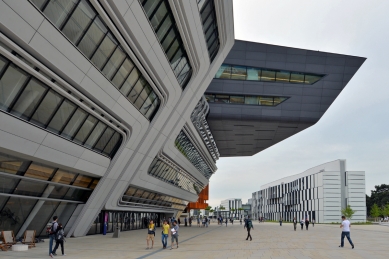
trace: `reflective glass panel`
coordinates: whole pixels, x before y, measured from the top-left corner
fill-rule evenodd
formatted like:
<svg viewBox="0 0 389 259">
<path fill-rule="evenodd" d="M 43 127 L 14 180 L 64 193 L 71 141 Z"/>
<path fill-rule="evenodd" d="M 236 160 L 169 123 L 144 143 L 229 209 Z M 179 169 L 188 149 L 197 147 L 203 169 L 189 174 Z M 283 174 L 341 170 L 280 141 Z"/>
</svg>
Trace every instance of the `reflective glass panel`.
<svg viewBox="0 0 389 259">
<path fill-rule="evenodd" d="M 71 188 L 70 187 L 68 191 L 63 198 L 63 200 L 83 201 L 85 202 L 87 200 L 91 193 L 91 191 L 79 189 Z"/>
<path fill-rule="evenodd" d="M 48 0 L 31 0 L 39 9 L 42 8 L 43 4 Z"/>
<path fill-rule="evenodd" d="M 206 97 L 207 102 L 215 102 L 215 95 L 205 94 L 205 99 Z"/>
<path fill-rule="evenodd" d="M 167 16 L 160 27 L 158 28 L 157 32 L 157 36 L 159 40 L 161 40 L 163 36 L 167 33 L 168 29 L 169 31 L 172 25 L 172 18 L 171 20 L 170 16 Z"/>
<path fill-rule="evenodd" d="M 111 79 L 116 71 L 117 71 L 119 67 L 122 63 L 125 57 L 125 53 L 120 48 L 117 48 L 105 66 L 102 72 L 107 76 L 107 78 Z"/>
<path fill-rule="evenodd" d="M 247 75 L 246 67 L 240 66 L 232 66 L 231 73 L 231 79 L 234 79 L 245 80 Z"/>
<path fill-rule="evenodd" d="M 89 115 L 77 133 L 74 139 L 75 142 L 80 143 L 84 143 L 89 134 L 98 121 L 94 116 L 90 115 Z"/>
<path fill-rule="evenodd" d="M 54 112 L 63 99 L 62 96 L 51 90 L 46 94 L 46 95 L 38 107 L 31 119 L 32 122 L 39 125 L 44 126 L 46 125 Z"/>
<path fill-rule="evenodd" d="M 77 2 L 77 0 L 50 0 L 48 4 L 44 10 L 44 13 L 55 26 L 60 27 L 69 14 L 72 10 Z"/>
<path fill-rule="evenodd" d="M 54 182 L 65 184 L 70 184 L 74 178 L 76 174 L 74 173 L 69 172 L 64 170 L 58 169 L 51 181 Z"/>
<path fill-rule="evenodd" d="M 261 77 L 261 81 L 275 81 L 275 76 L 276 72 L 272 70 L 268 70 L 262 69 Z"/>
<path fill-rule="evenodd" d="M 113 40 L 112 35 L 111 37 L 109 33 L 104 39 L 91 59 L 94 64 L 95 64 L 97 68 L 101 70 L 105 64 L 108 60 L 112 53 L 115 49 L 117 45 Z"/>
<path fill-rule="evenodd" d="M 141 108 L 144 103 L 148 97 L 151 92 L 151 87 L 147 85 L 144 85 L 143 89 L 140 93 L 134 104 L 140 111 L 141 109 Z"/>
<path fill-rule="evenodd" d="M 121 92 L 126 96 L 128 96 L 129 93 L 141 75 L 141 74 L 138 69 L 134 68 L 131 72 L 127 79 L 124 83 L 120 89 Z"/>
<path fill-rule="evenodd" d="M 44 201 L 37 213 L 30 223 L 27 228 L 29 230 L 36 230 L 36 236 L 38 236 L 43 227 L 44 228 L 45 228 L 47 223 L 51 221 L 52 221 L 52 215 L 59 204 L 61 202 L 55 201 Z M 61 218 L 59 222 L 63 222 Z M 62 215 L 57 215 L 60 216 Z"/>
<path fill-rule="evenodd" d="M 38 200 L 33 199 L 25 199 L 13 197 L 10 197 L 8 201 L 2 210 L 2 214 L 6 215 L 6 217 L 3 217 L 0 228 L 8 230 L 12 230 L 16 234 L 20 228 L 27 218 L 30 212 Z"/>
<path fill-rule="evenodd" d="M 137 82 L 130 92 L 128 96 L 129 100 L 134 104 L 139 95 L 142 91 L 144 87 L 147 83 L 145 79 L 144 79 L 142 75 Z"/>
<path fill-rule="evenodd" d="M 117 145 L 118 143 L 121 139 L 121 135 L 119 133 L 115 132 L 115 133 L 107 144 L 103 151 L 103 153 L 109 156 L 114 149 Z"/>
<path fill-rule="evenodd" d="M 92 178 L 87 176 L 82 175 L 78 175 L 74 182 L 73 183 L 74 186 L 83 187 L 87 188 L 91 182 L 92 180 Z"/>
<path fill-rule="evenodd" d="M 0 81 L 0 109 L 7 110 L 10 105 L 16 96 L 19 92 L 21 88 L 26 81 L 28 76 L 25 72 L 20 69 L 12 64 L 10 64 L 2 77 Z"/>
<path fill-rule="evenodd" d="M 269 106 L 273 106 L 273 98 L 269 97 L 260 97 L 259 101 L 259 105 Z"/>
<path fill-rule="evenodd" d="M 48 187 L 48 188 L 52 188 L 52 190 L 49 196 L 49 198 L 58 199 L 62 199 L 65 195 L 69 189 L 69 187 L 56 185 L 53 185 Z"/>
<path fill-rule="evenodd" d="M 78 48 L 90 59 L 92 55 L 104 37 L 107 30 L 105 26 L 100 20 L 99 18 L 96 18 L 78 45 Z"/>
<path fill-rule="evenodd" d="M 305 83 L 308 84 L 313 84 L 322 78 L 319 76 L 314 75 L 310 75 L 306 74 L 305 77 Z"/>
<path fill-rule="evenodd" d="M 33 178 L 35 178 L 43 180 L 48 180 L 51 176 L 54 170 L 54 168 L 50 167 L 40 164 L 34 162 L 34 163 L 31 164 L 24 175 L 25 176 Z"/>
<path fill-rule="evenodd" d="M 13 193 L 15 186 L 19 183 L 19 179 L 5 176 L 4 175 L 0 175 L 0 193 L 4 193 L 9 194 Z M 0 203 L 0 207 L 1 209 L 1 205 Z"/>
<path fill-rule="evenodd" d="M 231 102 L 229 100 L 229 96 L 227 95 L 216 95 L 215 98 L 215 102 L 222 103 L 227 103 Z"/>
<path fill-rule="evenodd" d="M 121 66 L 117 72 L 112 80 L 112 83 L 118 88 L 120 88 L 123 83 L 123 82 L 127 77 L 132 69 L 134 68 L 134 64 L 127 58 Z"/>
<path fill-rule="evenodd" d="M 96 14 L 85 0 L 81 0 L 81 1 L 78 5 L 65 25 L 62 30 L 65 35 L 74 43 L 76 43 L 87 28 Z"/>
<path fill-rule="evenodd" d="M 261 74 L 261 70 L 256 68 L 248 67 L 247 70 L 247 80 L 256 80 L 256 81 L 260 79 Z"/>
<path fill-rule="evenodd" d="M 290 76 L 290 72 L 284 71 L 277 71 L 276 76 L 276 81 L 283 82 L 289 82 Z"/>
<path fill-rule="evenodd" d="M 5 60 L 1 55 L 0 58 L 0 75 L 5 66 L 7 62 L 6 58 Z"/>
<path fill-rule="evenodd" d="M 76 112 L 74 113 L 72 117 L 69 121 L 61 134 L 63 136 L 67 138 L 72 139 L 74 135 L 81 125 L 87 116 L 88 114 L 84 111 L 82 109 L 78 108 Z"/>
<path fill-rule="evenodd" d="M 245 98 L 242 96 L 230 96 L 230 103 L 244 104 L 245 103 L 245 99 L 244 101 Z"/>
<path fill-rule="evenodd" d="M 107 127 L 103 134 L 102 134 L 100 138 L 94 147 L 97 151 L 102 152 L 114 133 L 114 130 L 112 128 L 108 127 Z"/>
<path fill-rule="evenodd" d="M 28 196 L 31 196 L 40 197 L 44 191 L 46 189 L 47 185 L 46 183 L 42 183 L 33 181 L 29 181 L 24 179 L 22 180 L 21 180 L 15 189 L 13 194 Z"/>
<path fill-rule="evenodd" d="M 255 96 L 246 96 L 245 99 L 245 104 L 258 105 L 258 98 Z"/>
<path fill-rule="evenodd" d="M 96 142 L 99 138 L 107 126 L 103 123 L 102 122 L 98 122 L 98 123 L 88 138 L 84 145 L 87 147 L 92 148 L 95 144 Z"/>
<path fill-rule="evenodd" d="M 304 74 L 302 73 L 297 73 L 293 72 L 291 73 L 290 82 L 293 83 L 298 83 L 303 84 L 304 82 Z"/>
<path fill-rule="evenodd" d="M 274 105 L 277 105 L 281 103 L 287 99 L 283 97 L 274 97 Z"/>
<path fill-rule="evenodd" d="M 95 188 L 97 185 L 99 181 L 99 179 L 94 179 L 92 183 L 93 184 L 90 184 L 89 188 L 91 189 L 95 189 Z"/>
<path fill-rule="evenodd" d="M 230 79 L 231 75 L 231 66 L 229 65 L 222 64 L 215 76 L 216 78 L 225 79 Z"/>
<path fill-rule="evenodd" d="M 54 116 L 51 120 L 47 128 L 48 129 L 56 133 L 59 133 L 64 126 L 66 122 L 76 108 L 74 104 L 67 100 L 65 100 L 61 105 L 60 107 Z"/>
<path fill-rule="evenodd" d="M 154 16 L 150 17 L 150 21 L 154 29 L 155 31 L 159 25 L 162 21 L 162 19 L 166 16 L 168 11 L 167 10 L 166 6 L 164 2 L 162 2 L 159 6 L 157 10 L 153 15 Z M 158 1 L 153 1 L 156 2 Z"/>
<path fill-rule="evenodd" d="M 0 171 L 12 174 L 17 174 L 21 168 L 24 161 L 23 159 L 15 158 L 6 154 L 0 153 Z"/>
<path fill-rule="evenodd" d="M 28 84 L 25 88 L 13 107 L 11 113 L 15 114 L 16 115 L 25 119 L 29 119 L 41 98 L 42 98 L 47 88 L 47 87 L 38 81 L 34 79 L 31 79 Z"/>
</svg>

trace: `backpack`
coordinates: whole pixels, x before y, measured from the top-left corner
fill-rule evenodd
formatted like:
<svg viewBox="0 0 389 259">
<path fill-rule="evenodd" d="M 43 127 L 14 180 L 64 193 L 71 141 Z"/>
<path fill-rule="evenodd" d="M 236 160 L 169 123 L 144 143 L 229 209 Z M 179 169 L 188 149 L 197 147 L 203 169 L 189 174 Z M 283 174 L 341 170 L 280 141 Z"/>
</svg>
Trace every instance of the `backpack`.
<svg viewBox="0 0 389 259">
<path fill-rule="evenodd" d="M 58 230 L 56 234 L 55 239 L 59 241 L 64 240 L 63 230 L 61 229 L 59 230 Z"/>
<path fill-rule="evenodd" d="M 249 220 L 247 222 L 247 228 L 250 229 L 251 229 L 253 225 L 252 226 L 252 222 L 253 221 Z"/>
<path fill-rule="evenodd" d="M 54 227 L 54 226 L 56 222 L 51 222 L 53 223 L 48 223 L 46 227 L 46 234 L 51 235 L 55 234 Z"/>
</svg>

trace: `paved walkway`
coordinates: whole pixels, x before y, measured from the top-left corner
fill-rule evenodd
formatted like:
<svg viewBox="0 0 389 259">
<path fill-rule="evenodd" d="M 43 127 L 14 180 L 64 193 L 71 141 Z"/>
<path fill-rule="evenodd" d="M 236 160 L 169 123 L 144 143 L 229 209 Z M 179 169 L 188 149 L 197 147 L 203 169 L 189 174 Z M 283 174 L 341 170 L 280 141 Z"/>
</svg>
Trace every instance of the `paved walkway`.
<svg viewBox="0 0 389 259">
<path fill-rule="evenodd" d="M 355 259 L 362 258 L 376 259 L 389 257 L 389 227 L 374 225 L 368 225 L 352 226 L 351 236 L 356 248 L 352 250 L 346 238 L 344 248 L 339 248 L 341 231 L 337 225 L 320 225 L 310 226 L 309 231 L 293 230 L 292 224 L 285 224 L 281 227 L 276 223 L 254 223 L 255 228 L 252 232 L 253 241 L 245 241 L 247 232 L 236 222 L 235 224 L 221 227 L 214 223 L 208 228 L 188 227 L 180 227 L 179 248 L 171 250 L 163 250 L 160 239 L 160 229 L 157 229 L 156 242 L 153 250 L 146 250 L 146 230 L 141 230 L 122 232 L 120 238 L 111 238 L 112 234 L 104 236 L 100 235 L 89 236 L 80 238 L 68 238 L 65 247 L 66 258 L 84 259 L 89 258 L 116 259 L 139 258 L 249 258 L 294 258 L 298 259 L 309 258 L 351 258 Z M 23 258 L 48 258 L 48 240 L 44 243 L 38 243 L 36 248 L 31 249 L 27 252 L 0 252 L 0 259 Z M 170 238 L 168 244 L 170 245 Z"/>
</svg>

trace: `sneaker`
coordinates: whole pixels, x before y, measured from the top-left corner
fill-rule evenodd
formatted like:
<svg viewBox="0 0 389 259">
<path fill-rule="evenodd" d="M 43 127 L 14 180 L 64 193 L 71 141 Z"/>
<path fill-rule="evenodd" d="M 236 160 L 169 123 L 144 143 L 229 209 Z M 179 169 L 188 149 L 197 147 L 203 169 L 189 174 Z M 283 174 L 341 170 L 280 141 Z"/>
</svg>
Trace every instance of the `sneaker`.
<svg viewBox="0 0 389 259">
<path fill-rule="evenodd" d="M 354 249 L 354 245 L 353 244 L 352 249 Z"/>
<path fill-rule="evenodd" d="M 62 256 L 66 256 L 66 254 L 62 254 Z"/>
<path fill-rule="evenodd" d="M 51 253 L 55 256 L 57 256 L 57 254 L 55 253 Z"/>
<path fill-rule="evenodd" d="M 53 254 L 51 253 L 48 255 L 52 258 L 53 258 Z"/>
</svg>

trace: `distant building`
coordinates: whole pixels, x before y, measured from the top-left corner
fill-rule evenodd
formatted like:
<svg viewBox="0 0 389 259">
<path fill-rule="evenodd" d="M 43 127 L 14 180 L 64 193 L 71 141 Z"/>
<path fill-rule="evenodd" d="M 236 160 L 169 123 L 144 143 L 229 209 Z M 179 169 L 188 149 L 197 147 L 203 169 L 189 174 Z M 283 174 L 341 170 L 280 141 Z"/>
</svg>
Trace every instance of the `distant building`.
<svg viewBox="0 0 389 259">
<path fill-rule="evenodd" d="M 252 194 L 252 216 L 256 219 L 262 217 L 272 220 L 278 220 L 281 216 L 285 221 L 290 221 L 295 217 L 298 219 L 307 218 L 310 220 L 314 219 L 318 223 L 324 223 L 339 222 L 341 219 L 341 209 L 349 205 L 355 212 L 351 220 L 355 222 L 366 222 L 365 177 L 365 172 L 361 171 L 346 171 L 346 160 L 336 160 L 309 169 L 302 173 L 280 179 L 262 186 L 260 190 Z"/>
<path fill-rule="evenodd" d="M 238 198 L 230 198 L 232 199 L 228 199 L 221 201 L 221 207 L 222 205 L 225 209 L 221 211 L 221 214 L 225 217 L 239 217 L 240 212 L 239 211 L 238 209 L 242 207 L 242 199 Z M 225 211 L 224 213 L 222 212 Z"/>
</svg>

